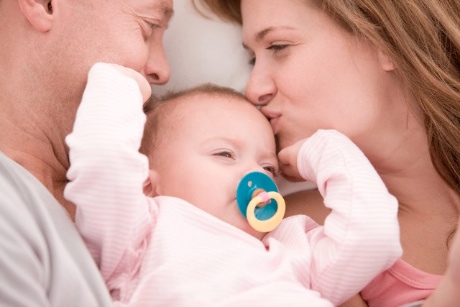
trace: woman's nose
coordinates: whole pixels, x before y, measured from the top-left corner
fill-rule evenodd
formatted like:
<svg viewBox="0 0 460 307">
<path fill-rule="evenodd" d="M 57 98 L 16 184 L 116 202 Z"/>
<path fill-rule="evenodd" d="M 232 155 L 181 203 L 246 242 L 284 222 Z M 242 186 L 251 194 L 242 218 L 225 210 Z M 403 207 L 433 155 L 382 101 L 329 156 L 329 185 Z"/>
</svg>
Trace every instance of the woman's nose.
<svg viewBox="0 0 460 307">
<path fill-rule="evenodd" d="M 166 84 L 170 77 L 170 67 L 166 57 L 165 52 L 163 46 L 156 46 L 149 51 L 149 56 L 145 65 L 144 72 L 149 83 L 152 84 Z"/>
<path fill-rule="evenodd" d="M 260 69 L 255 66 L 251 73 L 245 89 L 245 95 L 255 106 L 262 107 L 268 104 L 271 100 L 276 94 L 276 88 L 275 84 L 271 79 L 268 74 L 264 74 Z"/>
</svg>

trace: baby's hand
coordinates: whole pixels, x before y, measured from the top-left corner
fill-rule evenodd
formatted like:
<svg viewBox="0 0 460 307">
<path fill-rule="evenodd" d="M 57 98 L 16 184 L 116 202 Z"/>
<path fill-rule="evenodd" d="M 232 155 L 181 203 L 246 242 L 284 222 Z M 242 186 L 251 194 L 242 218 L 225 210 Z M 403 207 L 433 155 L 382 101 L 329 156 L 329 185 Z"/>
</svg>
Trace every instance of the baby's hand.
<svg viewBox="0 0 460 307">
<path fill-rule="evenodd" d="M 131 78 L 135 80 L 138 83 L 141 93 L 144 102 L 148 100 L 150 98 L 151 94 L 151 87 L 145 77 L 136 71 L 130 68 L 116 64 L 109 64 L 122 73 L 126 76 Z"/>
<path fill-rule="evenodd" d="M 298 153 L 302 145 L 306 139 L 304 139 L 290 146 L 283 149 L 278 153 L 278 157 L 281 171 L 283 177 L 290 181 L 306 181 L 301 176 L 298 171 L 297 160 Z"/>
</svg>

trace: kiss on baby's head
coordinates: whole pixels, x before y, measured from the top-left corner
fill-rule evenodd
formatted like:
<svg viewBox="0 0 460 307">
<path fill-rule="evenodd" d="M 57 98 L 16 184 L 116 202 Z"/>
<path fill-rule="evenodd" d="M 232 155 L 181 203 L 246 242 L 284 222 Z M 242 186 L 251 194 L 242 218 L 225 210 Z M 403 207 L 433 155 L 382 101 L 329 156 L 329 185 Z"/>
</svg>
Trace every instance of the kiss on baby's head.
<svg viewBox="0 0 460 307">
<path fill-rule="evenodd" d="M 145 127 L 144 135 L 140 151 L 148 156 L 162 136 L 167 136 L 171 130 L 178 127 L 180 119 L 178 116 L 195 116 L 191 114 L 186 114 L 187 110 L 182 112 L 183 104 L 193 103 L 197 100 L 201 100 L 202 104 L 190 107 L 206 116 L 206 104 L 219 103 L 238 103 L 250 104 L 246 97 L 241 93 L 231 88 L 210 83 L 206 83 L 201 85 L 180 91 L 176 92 L 172 91 L 164 95 L 160 98 L 153 96 L 145 106 L 144 110 L 147 115 L 147 121 Z M 222 114 L 228 114 L 228 110 L 223 108 Z M 261 114 L 253 116 L 263 118 Z M 235 126 L 239 126 L 239 122 L 235 122 Z M 252 106 L 248 107 L 256 109 Z M 224 116 L 221 120 L 225 120 Z"/>
<path fill-rule="evenodd" d="M 269 122 L 258 109 L 249 102 L 242 94 L 231 89 L 209 84 L 206 84 L 195 88 L 171 94 L 157 101 L 147 112 L 147 119 L 140 151 L 147 156 L 149 163 L 149 179 L 144 187 L 144 193 L 148 196 L 171 196 L 183 199 L 216 217 L 259 238 L 261 234 L 250 227 L 246 220 L 239 211 L 236 201 L 236 190 L 241 179 L 247 174 L 254 171 L 262 172 L 274 178 L 278 171 L 278 164 L 274 136 Z"/>
</svg>

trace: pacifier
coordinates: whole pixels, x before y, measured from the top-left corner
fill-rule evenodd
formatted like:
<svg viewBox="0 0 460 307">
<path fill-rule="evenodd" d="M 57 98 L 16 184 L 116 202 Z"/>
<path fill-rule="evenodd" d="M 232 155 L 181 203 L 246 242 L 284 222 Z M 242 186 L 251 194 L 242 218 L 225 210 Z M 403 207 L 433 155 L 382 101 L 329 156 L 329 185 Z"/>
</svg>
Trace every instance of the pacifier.
<svg viewBox="0 0 460 307">
<path fill-rule="evenodd" d="M 274 181 L 267 175 L 261 172 L 252 172 L 245 175 L 241 180 L 237 189 L 237 203 L 240 211 L 247 220 L 251 227 L 260 232 L 269 232 L 276 228 L 281 222 L 285 213 L 285 202 L 283 197 L 279 194 L 278 189 Z"/>
</svg>

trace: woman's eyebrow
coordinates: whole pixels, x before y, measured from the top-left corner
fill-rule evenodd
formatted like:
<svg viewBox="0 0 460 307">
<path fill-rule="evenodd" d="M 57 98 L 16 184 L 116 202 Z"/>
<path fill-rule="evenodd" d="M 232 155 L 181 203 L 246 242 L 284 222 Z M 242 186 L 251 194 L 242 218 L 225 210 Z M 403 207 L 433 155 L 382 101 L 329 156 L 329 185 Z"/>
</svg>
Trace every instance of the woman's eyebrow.
<svg viewBox="0 0 460 307">
<path fill-rule="evenodd" d="M 257 32 L 254 36 L 254 41 L 257 42 L 261 41 L 269 32 L 273 30 L 273 27 L 269 27 Z M 244 49 L 249 49 L 247 45 L 243 42 L 242 44 Z"/>
<path fill-rule="evenodd" d="M 292 30 L 293 29 L 292 27 L 284 26 L 275 27 L 271 26 L 261 30 L 254 35 L 254 40 L 255 42 L 259 42 L 264 39 L 266 35 L 275 30 L 282 29 L 288 29 Z M 244 43 L 243 42 L 243 47 L 246 49 L 248 49 L 247 45 Z"/>
</svg>

